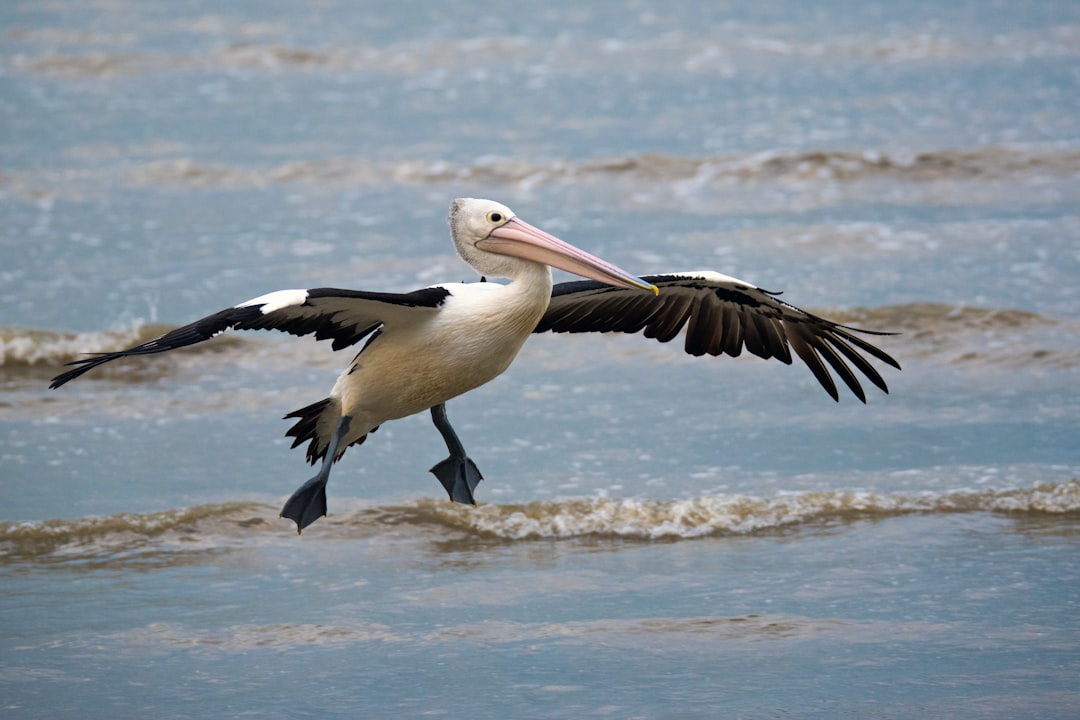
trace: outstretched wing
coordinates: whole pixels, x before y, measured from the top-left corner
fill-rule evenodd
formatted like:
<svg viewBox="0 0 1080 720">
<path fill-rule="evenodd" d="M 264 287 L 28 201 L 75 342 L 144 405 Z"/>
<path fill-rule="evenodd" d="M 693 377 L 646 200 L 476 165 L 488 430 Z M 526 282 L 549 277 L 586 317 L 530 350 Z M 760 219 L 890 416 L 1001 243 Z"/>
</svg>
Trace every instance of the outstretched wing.
<svg viewBox="0 0 1080 720">
<path fill-rule="evenodd" d="M 443 287 L 430 287 L 408 293 L 385 293 L 325 288 L 277 291 L 223 310 L 171 331 L 160 337 L 118 352 L 103 353 L 69 363 L 77 367 L 53 378 L 50 387 L 56 388 L 98 366 L 121 357 L 159 353 L 199 343 L 228 330 L 277 330 L 300 336 L 313 334 L 317 340 L 331 339 L 334 351 L 353 345 L 383 325 L 396 325 L 421 321 L 437 311 L 450 293 Z"/>
<path fill-rule="evenodd" d="M 659 287 L 659 295 L 607 286 L 593 281 L 573 281 L 554 285 L 550 305 L 534 332 L 644 332 L 644 336 L 668 343 L 686 326 L 685 350 L 691 355 L 739 356 L 744 348 L 756 356 L 792 364 L 791 349 L 799 356 L 834 400 L 839 399 L 836 383 L 825 366 L 826 362 L 862 402 L 867 400 L 852 365 L 882 391 L 889 392 L 885 382 L 863 353 L 899 369 L 896 359 L 853 333 L 884 335 L 892 334 L 857 329 L 834 323 L 779 300 L 776 293 L 763 290 L 741 280 L 709 271 L 646 276 L 642 279 Z"/>
</svg>

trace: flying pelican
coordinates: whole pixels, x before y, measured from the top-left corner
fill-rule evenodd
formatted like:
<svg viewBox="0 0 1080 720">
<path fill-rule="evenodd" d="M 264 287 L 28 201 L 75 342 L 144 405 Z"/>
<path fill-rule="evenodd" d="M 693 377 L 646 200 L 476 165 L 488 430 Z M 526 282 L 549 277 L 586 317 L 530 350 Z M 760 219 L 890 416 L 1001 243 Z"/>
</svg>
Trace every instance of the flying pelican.
<svg viewBox="0 0 1080 720">
<path fill-rule="evenodd" d="M 481 282 L 439 284 L 403 294 L 327 288 L 280 290 L 240 303 L 123 351 L 102 353 L 69 363 L 77 367 L 53 378 L 50 387 L 55 389 L 100 365 L 122 357 L 159 353 L 199 343 L 227 330 L 269 329 L 330 340 L 335 351 L 366 341 L 326 397 L 285 416 L 298 419 L 286 435 L 294 438 L 293 448 L 307 441 L 307 460 L 321 468 L 286 501 L 280 516 L 295 521 L 299 532 L 328 512 L 325 490 L 332 464 L 385 422 L 428 410 L 450 454 L 431 469 L 453 501 L 475 504 L 474 492 L 482 477 L 447 419 L 445 402 L 494 379 L 506 370 L 532 332 L 638 332 L 662 342 L 670 341 L 686 326 L 685 350 L 692 355 L 739 355 L 743 348 L 760 357 L 791 364 L 793 349 L 835 401 L 840 397 L 825 362 L 864 404 L 867 398 L 848 362 L 885 393 L 888 385 L 862 353 L 899 369 L 896 359 L 852 333 L 882 334 L 833 323 L 777 299 L 777 294 L 713 271 L 671 273 L 638 278 L 521 220 L 507 206 L 488 200 L 466 198 L 453 201 L 449 216 L 452 240 L 460 257 L 482 275 Z M 550 265 L 588 279 L 553 285 Z M 510 278 L 509 285 L 485 282 L 487 276 Z"/>
</svg>

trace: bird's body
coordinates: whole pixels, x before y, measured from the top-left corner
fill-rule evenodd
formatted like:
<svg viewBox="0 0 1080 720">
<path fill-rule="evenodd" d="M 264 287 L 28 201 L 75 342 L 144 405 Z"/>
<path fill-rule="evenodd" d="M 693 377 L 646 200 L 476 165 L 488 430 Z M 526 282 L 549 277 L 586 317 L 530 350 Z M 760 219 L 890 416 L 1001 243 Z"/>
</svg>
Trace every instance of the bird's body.
<svg viewBox="0 0 1080 720">
<path fill-rule="evenodd" d="M 544 282 L 517 280 L 506 285 L 490 282 L 444 286 L 450 293 L 437 322 L 431 321 L 406 328 L 389 342 L 382 342 L 382 336 L 375 339 L 339 379 L 332 394 L 339 392 L 348 414 L 361 410 L 385 414 L 384 420 L 396 419 L 419 412 L 471 390 L 493 379 L 507 369 L 543 315 L 552 287 L 549 273 Z M 385 383 L 385 377 L 407 378 L 406 386 L 400 387 Z"/>
<path fill-rule="evenodd" d="M 890 356 L 853 334 L 855 330 L 806 313 L 745 282 L 710 271 L 636 277 L 519 220 L 507 207 L 488 200 L 458 199 L 450 207 L 451 236 L 460 256 L 483 276 L 509 277 L 507 285 L 491 282 L 440 284 L 408 293 L 384 293 L 327 288 L 276 291 L 206 317 L 133 348 L 76 361 L 77 367 L 53 378 L 54 389 L 100 364 L 120 357 L 163 352 L 200 342 L 228 329 L 271 329 L 332 340 L 335 351 L 366 341 L 333 386 L 328 397 L 285 416 L 298 419 L 286 435 L 294 438 L 293 447 L 307 442 L 307 460 L 322 463 L 319 473 L 294 493 L 281 512 L 301 529 L 326 513 L 325 487 L 332 463 L 384 423 L 428 410 L 451 455 L 431 469 L 454 501 L 473 503 L 473 491 L 482 477 L 449 424 L 444 403 L 490 381 L 508 368 L 532 332 L 629 331 L 668 342 L 686 326 L 686 351 L 694 355 L 738 355 L 744 347 L 753 354 L 791 364 L 793 349 L 835 400 L 839 395 L 826 363 L 863 402 L 866 397 L 848 362 L 885 392 L 888 386 L 862 353 L 899 368 Z M 590 279 L 553 285 L 549 265 Z"/>
<path fill-rule="evenodd" d="M 322 452 L 340 416 L 353 417 L 349 434 L 343 438 L 340 453 L 386 422 L 428 410 L 490 381 L 508 368 L 543 315 L 552 288 L 550 272 L 546 271 L 505 285 L 492 282 L 463 283 L 434 286 L 449 292 L 437 315 L 398 328 L 388 325 L 362 349 L 340 376 L 329 394 L 329 403 L 320 414 L 313 447 Z"/>
</svg>

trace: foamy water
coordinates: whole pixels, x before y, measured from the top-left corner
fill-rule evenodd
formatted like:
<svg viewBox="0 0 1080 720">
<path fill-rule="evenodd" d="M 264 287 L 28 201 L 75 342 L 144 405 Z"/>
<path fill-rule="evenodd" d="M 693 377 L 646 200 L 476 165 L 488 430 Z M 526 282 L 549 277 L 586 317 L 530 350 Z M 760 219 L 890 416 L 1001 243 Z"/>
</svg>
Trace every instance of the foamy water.
<svg viewBox="0 0 1080 720">
<path fill-rule="evenodd" d="M 325 541 L 417 533 L 429 539 L 442 535 L 506 541 L 530 540 L 615 539 L 635 541 L 674 540 L 768 533 L 806 525 L 811 527 L 920 514 L 940 515 L 994 513 L 1013 517 L 1069 516 L 1080 513 L 1080 478 L 1061 482 L 1037 484 L 1033 487 L 888 494 L 864 491 L 837 491 L 787 493 L 767 498 L 737 495 L 720 495 L 673 501 L 597 498 L 510 504 L 487 503 L 475 508 L 438 500 L 420 500 L 399 506 L 370 507 L 332 514 L 312 532 Z M 293 525 L 277 516 L 275 508 L 259 504 L 231 503 L 138 514 L 123 513 L 102 517 L 0 523 L 0 554 L 6 562 L 84 560 L 129 562 L 132 555 L 218 551 L 253 544 L 288 541 Z"/>
</svg>

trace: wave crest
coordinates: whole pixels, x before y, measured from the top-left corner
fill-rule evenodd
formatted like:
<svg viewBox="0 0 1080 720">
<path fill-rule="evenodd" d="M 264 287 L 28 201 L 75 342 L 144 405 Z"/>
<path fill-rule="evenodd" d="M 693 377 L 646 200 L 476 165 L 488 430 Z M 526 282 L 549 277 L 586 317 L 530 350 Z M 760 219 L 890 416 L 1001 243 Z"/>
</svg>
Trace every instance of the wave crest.
<svg viewBox="0 0 1080 720">
<path fill-rule="evenodd" d="M 566 183 L 608 182 L 614 179 L 649 182 L 677 182 L 714 183 L 781 180 L 788 181 L 816 180 L 853 181 L 876 177 L 926 182 L 944 179 L 988 179 L 1027 174 L 1071 174 L 1080 162 L 1080 150 L 1063 148 L 1044 150 L 989 147 L 973 150 L 937 150 L 908 155 L 886 153 L 874 150 L 846 151 L 765 152 L 744 156 L 693 158 L 656 154 L 593 158 L 576 162 L 562 159 L 535 162 L 494 157 L 463 165 L 442 161 L 407 161 L 381 165 L 362 158 L 292 161 L 275 166 L 249 167 L 195 161 L 187 157 L 126 166 L 127 181 L 136 187 L 165 186 L 233 189 L 308 182 L 354 185 L 382 184 L 388 181 L 406 185 L 455 183 L 463 181 L 530 186 Z"/>
<path fill-rule="evenodd" d="M 257 520 L 241 520 L 260 508 L 249 503 L 224 503 L 146 513 L 120 513 L 102 517 L 92 516 L 71 520 L 65 519 L 19 522 L 0 522 L 0 557 L 17 557 L 53 555 L 62 556 L 106 556 L 129 552 L 145 547 L 156 540 L 189 543 L 215 525 L 237 525 L 260 524 Z"/>
<path fill-rule="evenodd" d="M 87 353 L 107 352 L 143 342 L 168 331 L 169 327 L 164 325 L 140 325 L 118 330 L 74 333 L 0 326 L 0 367 L 32 366 L 42 364 L 62 364 L 74 360 Z"/>
<path fill-rule="evenodd" d="M 422 499 L 401 505 L 368 507 L 330 515 L 304 535 L 324 539 L 357 539 L 390 534 L 429 539 L 446 536 L 447 531 L 473 538 L 506 541 L 543 539 L 605 538 L 643 541 L 688 539 L 781 531 L 802 525 L 886 518 L 912 514 L 1003 513 L 1014 515 L 1060 515 L 1080 513 L 1080 478 L 1058 483 L 1044 483 L 1025 488 L 889 494 L 852 490 L 782 494 L 766 498 L 743 495 L 708 496 L 679 500 L 584 498 L 513 504 L 487 504 L 475 507 L 448 503 L 444 500 Z M 125 513 L 109 516 L 27 522 L 0 522 L 0 559 L 70 559 L 127 560 L 133 553 L 168 554 L 216 551 L 226 547 L 294 537 L 295 525 L 277 517 L 276 507 L 253 503 L 227 503 L 141 514 Z"/>
<path fill-rule="evenodd" d="M 419 518 L 479 535 L 505 539 L 604 537 L 647 540 L 686 539 L 709 536 L 740 535 L 779 530 L 807 523 L 889 517 L 918 513 L 965 513 L 978 512 L 1059 514 L 1080 512 L 1080 478 L 1059 484 L 1041 484 L 1033 487 L 978 491 L 961 490 L 944 493 L 884 494 L 861 491 L 841 491 L 794 493 L 765 498 L 740 495 L 703 497 L 683 500 L 650 500 L 602 498 L 536 502 L 522 505 L 485 505 L 475 508 L 463 508 L 433 501 L 422 501 L 416 506 Z"/>
<path fill-rule="evenodd" d="M 175 328 L 173 325 L 157 323 L 140 323 L 121 329 L 86 332 L 64 332 L 8 326 L 0 328 L 0 368 L 16 368 L 42 365 L 59 366 L 90 354 L 115 351 L 156 338 Z M 213 338 L 200 349 L 219 348 L 223 343 L 240 342 L 237 337 Z"/>
<path fill-rule="evenodd" d="M 673 185 L 678 192 L 710 186 L 761 182 L 814 185 L 824 183 L 872 181 L 879 179 L 917 183 L 945 181 L 1000 181 L 1021 182 L 1034 177 L 1071 176 L 1080 162 L 1080 149 L 1069 147 L 987 147 L 970 150 L 946 149 L 917 153 L 852 150 L 772 151 L 739 156 L 685 157 L 656 153 L 571 160 L 560 158 L 532 161 L 492 156 L 465 163 L 442 160 L 410 160 L 382 163 L 359 157 L 290 160 L 273 165 L 237 165 L 186 156 L 182 147 L 168 148 L 164 159 L 158 147 L 147 150 L 148 157 L 126 157 L 123 165 L 95 164 L 91 170 L 83 168 L 8 171 L 0 174 L 0 190 L 30 202 L 56 196 L 85 197 L 104 181 L 137 189 L 152 188 L 238 190 L 286 185 L 342 187 L 445 185 L 467 182 L 528 188 L 553 185 L 608 185 L 615 183 Z"/>
</svg>

